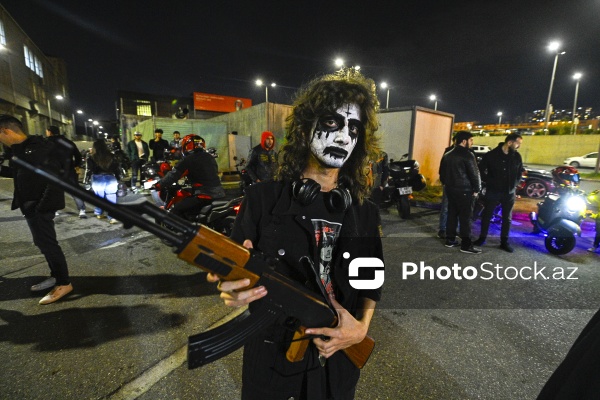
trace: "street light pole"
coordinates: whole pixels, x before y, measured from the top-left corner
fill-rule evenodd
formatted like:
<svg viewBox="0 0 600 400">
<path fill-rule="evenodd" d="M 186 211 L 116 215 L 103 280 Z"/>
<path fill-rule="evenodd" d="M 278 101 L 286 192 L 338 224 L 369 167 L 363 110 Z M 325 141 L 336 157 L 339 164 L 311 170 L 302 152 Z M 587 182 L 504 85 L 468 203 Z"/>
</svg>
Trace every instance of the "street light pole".
<svg viewBox="0 0 600 400">
<path fill-rule="evenodd" d="M 498 125 L 501 125 L 502 117 L 503 113 L 502 112 L 498 112 L 497 115 L 499 118 Z"/>
<path fill-rule="evenodd" d="M 381 88 L 386 89 L 387 89 L 386 106 L 386 110 L 389 109 L 389 103 L 390 89 L 387 83 L 386 82 L 382 82 L 380 86 Z"/>
<path fill-rule="evenodd" d="M 550 105 L 551 97 L 555 76 L 557 65 L 559 55 L 565 54 L 565 52 L 557 52 L 560 46 L 560 42 L 551 42 L 547 48 L 551 51 L 556 51 L 555 56 L 553 69 L 547 101 L 544 118 L 545 120 L 544 134 L 548 134 L 548 128 L 550 117 Z"/>
<path fill-rule="evenodd" d="M 576 81 L 576 85 L 575 92 L 573 109 L 572 116 L 572 134 L 576 134 L 576 123 L 575 125 L 576 119 L 576 110 L 578 93 L 580 80 L 583 74 L 579 73 L 575 73 L 573 77 Z"/>
<path fill-rule="evenodd" d="M 430 95 L 429 99 L 432 101 L 434 101 L 434 110 L 437 110 L 437 103 L 438 103 L 436 95 L 432 94 L 433 95 Z"/>
</svg>

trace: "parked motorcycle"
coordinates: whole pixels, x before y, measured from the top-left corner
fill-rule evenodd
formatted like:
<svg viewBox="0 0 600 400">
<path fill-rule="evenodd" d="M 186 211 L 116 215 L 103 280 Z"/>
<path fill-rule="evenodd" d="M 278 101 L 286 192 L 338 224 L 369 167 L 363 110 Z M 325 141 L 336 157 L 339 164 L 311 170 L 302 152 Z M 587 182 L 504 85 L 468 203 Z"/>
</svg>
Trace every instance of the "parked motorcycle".
<svg viewBox="0 0 600 400">
<path fill-rule="evenodd" d="M 199 209 L 196 208 L 188 210 L 183 214 L 183 218 L 189 221 L 202 224 L 207 226 L 214 230 L 227 236 L 231 234 L 237 214 L 244 196 L 228 200 L 215 200 L 204 206 Z M 161 191 L 153 190 L 151 194 L 156 204 L 170 212 L 178 203 L 187 198 L 195 196 L 200 199 L 210 201 L 210 197 L 202 194 L 194 195 L 192 186 L 175 184 L 171 187 Z"/>
<path fill-rule="evenodd" d="M 418 191 L 423 190 L 426 186 L 426 181 L 424 176 L 419 173 L 419 164 L 416 160 L 408 159 L 408 154 L 404 154 L 400 161 L 390 161 L 389 166 L 390 176 L 388 180 L 388 186 L 384 188 L 382 199 L 382 204 L 386 203 L 395 205 L 401 218 L 406 219 L 410 217 L 410 201 L 413 191 Z"/>
<path fill-rule="evenodd" d="M 581 237 L 581 224 L 585 216 L 587 206 L 585 192 L 572 186 L 565 186 L 560 188 L 557 192 L 548 194 L 542 202 L 538 203 L 538 213 L 534 212 L 530 212 L 530 220 L 534 227 L 534 233 L 542 233 L 546 236 L 545 241 L 545 247 L 551 253 L 557 255 L 563 255 L 568 253 L 575 247 L 576 241 L 576 235 Z"/>
</svg>

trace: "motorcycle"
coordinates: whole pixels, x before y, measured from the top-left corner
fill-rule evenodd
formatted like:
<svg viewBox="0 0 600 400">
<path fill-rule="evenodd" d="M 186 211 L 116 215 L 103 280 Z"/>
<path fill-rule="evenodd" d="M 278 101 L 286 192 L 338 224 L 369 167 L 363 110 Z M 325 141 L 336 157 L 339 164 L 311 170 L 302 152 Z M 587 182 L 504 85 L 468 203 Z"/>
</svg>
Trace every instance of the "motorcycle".
<svg viewBox="0 0 600 400">
<path fill-rule="evenodd" d="M 581 224 L 585 216 L 587 205 L 585 192 L 574 187 L 562 187 L 555 193 L 549 193 L 542 202 L 538 203 L 538 212 L 530 212 L 530 218 L 531 222 L 534 227 L 533 233 L 542 233 L 546 236 L 545 241 L 545 247 L 551 254 L 562 255 L 569 253 L 575 247 L 576 241 L 576 235 L 581 237 Z"/>
<path fill-rule="evenodd" d="M 215 200 L 203 206 L 199 209 L 195 208 L 188 210 L 183 214 L 183 218 L 189 221 L 205 225 L 218 232 L 228 236 L 231 234 L 236 217 L 244 196 L 228 200 Z M 171 211 L 178 203 L 187 198 L 195 196 L 203 200 L 211 200 L 211 198 L 203 194 L 193 195 L 193 186 L 174 184 L 173 186 L 163 191 L 153 190 L 151 194 L 156 204 L 167 211 Z"/>
<path fill-rule="evenodd" d="M 382 204 L 393 204 L 397 207 L 398 212 L 402 219 L 406 219 L 410 217 L 410 201 L 413 191 L 422 191 L 426 186 L 426 181 L 424 176 L 419 173 L 419 164 L 417 160 L 408 159 L 408 154 L 404 154 L 399 162 L 391 160 L 389 164 L 389 171 L 388 186 L 384 188 L 382 199 Z"/>
<path fill-rule="evenodd" d="M 246 168 L 242 168 L 240 171 L 240 167 L 246 166 L 246 161 L 243 157 L 239 162 L 235 164 L 236 172 L 240 177 L 240 188 L 244 193 L 246 188 L 254 183 L 248 172 Z M 233 160 L 237 162 L 238 158 L 234 156 Z"/>
</svg>

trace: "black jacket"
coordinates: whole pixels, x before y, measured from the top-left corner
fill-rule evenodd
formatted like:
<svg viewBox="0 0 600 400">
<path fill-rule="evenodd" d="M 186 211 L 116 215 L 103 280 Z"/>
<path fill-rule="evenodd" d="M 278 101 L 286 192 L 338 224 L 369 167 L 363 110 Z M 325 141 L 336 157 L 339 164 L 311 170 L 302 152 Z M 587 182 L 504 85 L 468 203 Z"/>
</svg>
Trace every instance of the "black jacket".
<svg viewBox="0 0 600 400">
<path fill-rule="evenodd" d="M 73 142 L 62 135 L 48 136 L 47 140 L 53 143 L 57 153 L 61 157 L 62 168 L 61 175 L 65 176 L 75 182 L 78 182 L 78 176 L 75 168 L 80 166 L 82 162 L 82 156 L 79 150 Z"/>
<path fill-rule="evenodd" d="M 481 180 L 476 160 L 474 155 L 468 148 L 460 146 L 455 146 L 452 150 L 443 155 L 439 170 L 440 180 L 446 188 L 460 191 L 477 193 L 481 191 Z"/>
<path fill-rule="evenodd" d="M 490 192 L 507 193 L 515 193 L 517 185 L 519 184 L 523 170 L 523 165 L 521 155 L 516 151 L 510 151 L 506 155 L 502 149 L 503 143 L 500 143 L 496 148 L 483 155 L 482 159 L 479 165 L 482 180 L 486 185 L 486 190 Z"/>
<path fill-rule="evenodd" d="M 175 166 L 163 179 L 160 184 L 162 188 L 167 188 L 180 179 L 186 171 L 189 180 L 194 188 L 194 194 L 200 193 L 210 195 L 214 200 L 225 196 L 218 173 L 218 166 L 215 158 L 203 149 L 198 149 L 193 153 L 188 155 Z"/>
<path fill-rule="evenodd" d="M 304 207 L 291 197 L 291 184 L 277 181 L 253 185 L 248 188 L 233 230 L 232 239 L 241 243 L 247 238 L 253 242 L 254 248 L 283 261 L 278 270 L 322 296 L 316 284 L 316 277 L 313 271 L 298 260 L 303 256 L 310 256 L 314 261 L 319 254 L 311 221 L 304 214 Z M 256 394 L 254 398 L 299 398 L 296 390 L 302 386 L 302 380 L 306 374 L 311 399 L 326 398 L 319 390 L 328 386 L 339 397 L 355 386 L 360 373 L 341 351 L 328 358 L 325 369 L 319 366 L 318 355 L 314 346 L 310 345 L 302 362 L 290 363 L 284 357 L 292 333 L 279 326 L 274 326 L 245 346 L 243 379 L 245 387 L 251 387 Z M 361 205 L 353 204 L 345 213 L 339 238 L 333 254 L 331 275 L 334 283 L 336 298 L 349 312 L 356 315 L 360 297 L 379 301 L 382 290 L 356 290 L 349 285 L 348 269 L 350 261 L 357 257 L 376 257 L 383 260 L 381 239 L 379 233 L 379 213 L 377 208 L 370 200 Z M 262 300 L 250 304 L 251 310 L 258 306 Z M 342 257 L 345 252 L 350 253 L 349 260 Z"/>
<path fill-rule="evenodd" d="M 64 192 L 59 188 L 50 184 L 39 175 L 15 164 L 11 161 L 8 168 L 2 166 L 1 175 L 7 177 L 14 177 L 14 193 L 11 210 L 19 208 L 24 215 L 30 215 L 37 212 L 53 212 L 65 208 L 65 201 Z M 63 167 L 54 145 L 40 136 L 30 136 L 22 143 L 12 145 L 9 152 L 33 165 L 43 167 L 58 175 Z"/>
<path fill-rule="evenodd" d="M 169 150 L 170 148 L 169 142 L 167 140 L 163 139 L 155 140 L 157 139 L 151 139 L 148 144 L 149 148 L 153 151 L 152 157 L 153 156 L 155 160 L 163 160 L 165 159 L 164 155 L 164 152 Z"/>
<path fill-rule="evenodd" d="M 246 169 L 253 182 L 256 182 L 257 180 L 264 181 L 272 180 L 277 166 L 277 157 L 275 152 L 273 149 L 267 150 L 260 145 L 256 145 L 251 151 L 249 155 L 249 160 L 247 164 Z"/>
</svg>

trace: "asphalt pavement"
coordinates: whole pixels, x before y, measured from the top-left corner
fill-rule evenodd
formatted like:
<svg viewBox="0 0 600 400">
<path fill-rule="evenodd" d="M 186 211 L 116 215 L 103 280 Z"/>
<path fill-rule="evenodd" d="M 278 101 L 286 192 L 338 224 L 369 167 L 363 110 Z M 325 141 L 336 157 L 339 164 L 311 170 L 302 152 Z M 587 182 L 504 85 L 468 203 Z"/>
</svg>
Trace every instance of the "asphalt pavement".
<svg viewBox="0 0 600 400">
<path fill-rule="evenodd" d="M 54 304 L 43 306 L 37 304 L 43 294 L 31 294 L 28 288 L 48 274 L 46 263 L 33 244 L 24 219 L 18 211 L 10 211 L 11 180 L 0 178 L 0 300 L 0 350 L 6 359 L 0 374 L 0 398 L 39 399 L 235 399 L 240 397 L 241 350 L 207 366 L 192 370 L 186 369 L 186 337 L 222 323 L 233 312 L 221 303 L 212 284 L 205 283 L 205 273 L 179 260 L 169 247 L 151 235 L 136 228 L 128 229 L 93 218 L 89 208 L 87 219 L 78 219 L 72 200 L 67 196 L 67 207 L 56 219 L 58 236 L 69 263 L 74 293 Z M 587 222 L 574 250 L 565 256 L 552 256 L 545 250 L 542 236 L 530 234 L 531 227 L 525 218 L 515 218 L 512 241 L 516 253 L 509 254 L 498 248 L 499 225 L 491 225 L 489 239 L 480 255 L 471 255 L 447 248 L 436 237 L 439 211 L 427 208 L 413 207 L 411 219 L 402 220 L 394 209 L 382 210 L 386 272 L 383 296 L 369 331 L 378 344 L 363 371 L 356 399 L 533 399 L 600 304 L 598 255 L 587 252 L 594 234 L 592 225 Z M 420 279 L 419 273 L 429 274 L 429 266 L 434 279 Z M 133 201 L 142 195 L 128 195 L 120 201 Z M 533 268 L 544 268 L 541 276 L 534 277 Z M 476 236 L 480 225 L 476 221 L 473 229 Z M 496 274 L 487 280 L 486 269 Z M 478 277 L 466 280 L 476 269 Z"/>
</svg>

